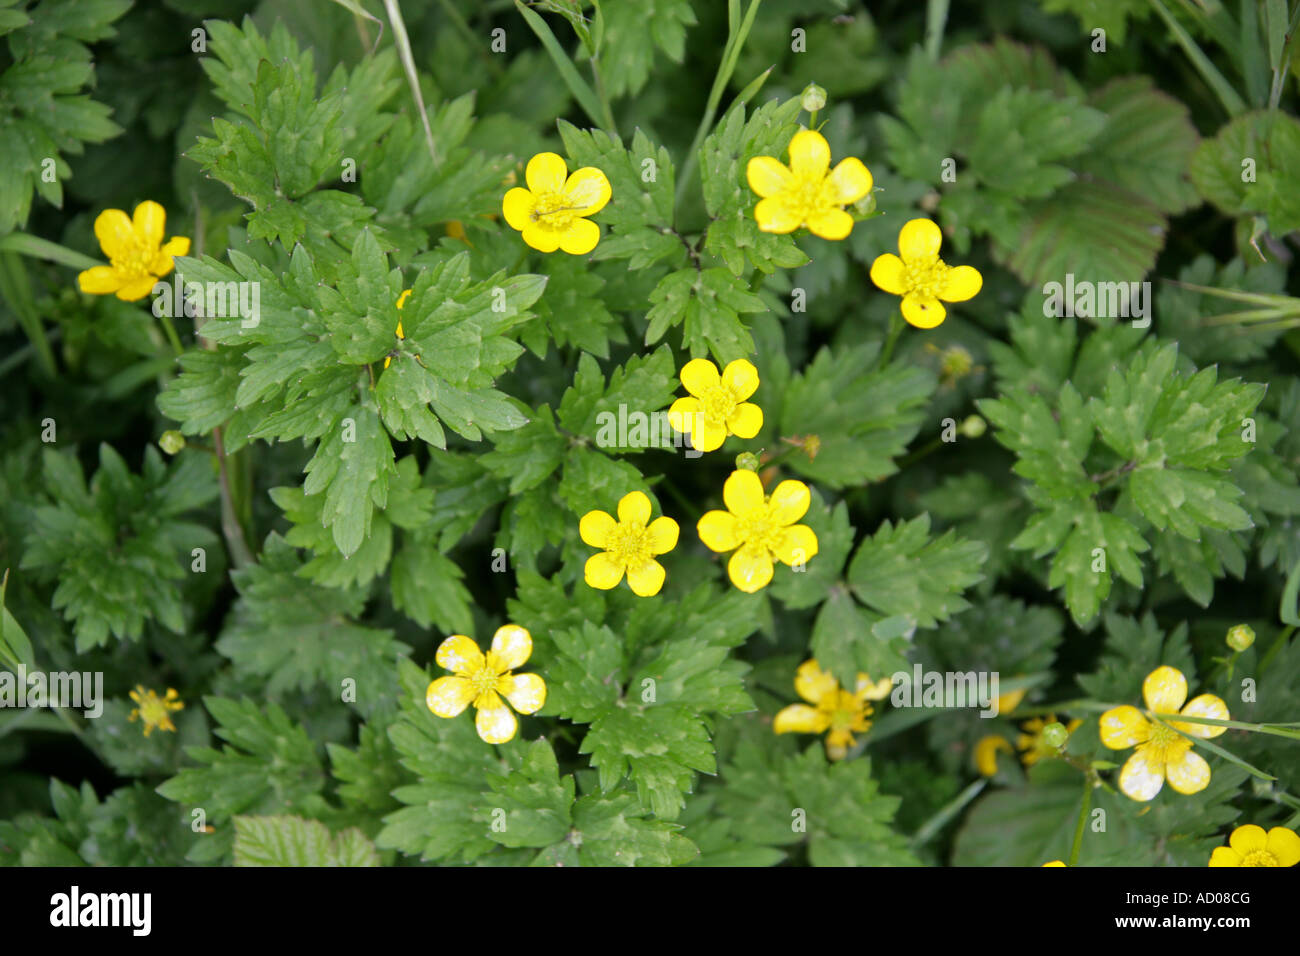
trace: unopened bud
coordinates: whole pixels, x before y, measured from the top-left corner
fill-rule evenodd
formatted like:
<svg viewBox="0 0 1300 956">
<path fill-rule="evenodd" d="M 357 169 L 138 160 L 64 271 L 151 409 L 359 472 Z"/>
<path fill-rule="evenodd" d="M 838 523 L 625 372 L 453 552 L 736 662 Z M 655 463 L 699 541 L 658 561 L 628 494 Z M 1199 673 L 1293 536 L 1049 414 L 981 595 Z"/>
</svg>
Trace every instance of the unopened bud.
<svg viewBox="0 0 1300 956">
<path fill-rule="evenodd" d="M 158 442 L 160 448 L 166 453 L 170 455 L 174 455 L 178 453 L 186 447 L 186 439 L 179 431 L 173 430 L 168 430 L 161 435 Z"/>
<path fill-rule="evenodd" d="M 810 113 L 819 111 L 825 107 L 827 100 L 827 93 L 825 89 L 815 84 L 809 84 L 801 94 L 801 108 Z"/>
<path fill-rule="evenodd" d="M 1055 749 L 1059 749 L 1064 746 L 1068 738 L 1069 734 L 1064 725 L 1059 722 L 1054 722 L 1045 726 L 1042 732 L 1042 739 L 1045 744 Z"/>
<path fill-rule="evenodd" d="M 736 468 L 740 470 L 748 470 L 757 472 L 761 465 L 759 457 L 755 454 L 750 452 L 745 452 L 737 455 L 735 462 Z"/>
<path fill-rule="evenodd" d="M 1254 631 L 1248 624 L 1238 624 L 1229 629 L 1226 636 L 1226 644 L 1235 651 L 1243 652 L 1253 645 L 1256 636 Z"/>
<path fill-rule="evenodd" d="M 964 437 L 971 438 L 977 438 L 983 435 L 986 431 L 987 425 L 984 419 L 977 415 L 972 415 L 964 419 L 958 430 Z"/>
</svg>

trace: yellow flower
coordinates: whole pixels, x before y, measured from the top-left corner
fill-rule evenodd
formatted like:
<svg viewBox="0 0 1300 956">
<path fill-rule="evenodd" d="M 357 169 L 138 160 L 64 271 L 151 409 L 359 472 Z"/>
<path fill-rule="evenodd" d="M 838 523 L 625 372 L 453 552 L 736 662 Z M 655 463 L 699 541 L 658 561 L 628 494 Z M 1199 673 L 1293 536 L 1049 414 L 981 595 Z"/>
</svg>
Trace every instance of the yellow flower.
<svg viewBox="0 0 1300 956">
<path fill-rule="evenodd" d="M 747 164 L 747 179 L 752 190 L 761 198 L 754 210 L 754 218 L 762 232 L 786 234 L 804 225 L 815 235 L 825 239 L 842 240 L 850 234 L 854 220 L 842 207 L 858 201 L 871 192 L 874 180 L 865 165 L 856 158 L 846 158 L 830 171 L 830 148 L 823 136 L 813 130 L 800 130 L 791 139 L 788 149 L 790 167 L 771 156 L 756 156 Z"/>
<path fill-rule="evenodd" d="M 888 677 L 874 683 L 866 673 L 858 673 L 854 692 L 845 691 L 830 673 L 822 670 L 815 659 L 810 659 L 798 667 L 794 683 L 796 691 L 808 704 L 788 705 L 775 716 L 773 727 L 775 733 L 820 733 L 829 730 L 825 743 L 828 757 L 832 760 L 842 759 L 854 742 L 853 732 L 866 733 L 872 723 L 866 718 L 874 712 L 869 701 L 885 699 L 889 694 L 892 684 Z"/>
<path fill-rule="evenodd" d="M 129 692 L 129 698 L 139 706 L 132 709 L 129 715 L 129 721 L 134 722 L 138 719 L 142 720 L 144 737 L 148 738 L 154 729 L 176 732 L 169 713 L 183 709 L 184 705 L 175 689 L 168 688 L 164 697 L 159 697 L 152 689 L 147 689 L 142 685 L 137 685 L 135 689 Z"/>
<path fill-rule="evenodd" d="M 753 438 L 763 427 L 763 414 L 760 407 L 745 400 L 753 394 L 759 385 L 757 370 L 750 362 L 740 359 L 730 362 L 720 376 L 716 364 L 706 359 L 693 359 L 680 370 L 680 380 L 690 395 L 676 400 L 668 411 L 669 422 L 676 431 L 690 434 L 692 448 L 702 452 L 717 450 L 729 433 L 745 439 Z"/>
<path fill-rule="evenodd" d="M 1018 735 L 1016 745 L 1018 750 L 1022 751 L 1021 760 L 1026 767 L 1032 766 L 1042 759 L 1057 756 L 1060 749 L 1044 739 L 1043 731 L 1048 725 L 1058 722 L 1054 713 L 1047 716 L 1033 718 L 1020 725 L 1023 732 Z M 1082 724 L 1082 720 L 1077 718 L 1072 720 L 1065 726 L 1067 737 Z"/>
<path fill-rule="evenodd" d="M 999 751 L 1010 753 L 1014 751 L 1011 745 L 1004 737 L 997 735 L 989 735 L 980 739 L 976 744 L 973 750 L 973 756 L 974 762 L 980 774 L 986 777 L 993 777 L 997 772 L 996 756 Z"/>
<path fill-rule="evenodd" d="M 967 265 L 950 267 L 937 257 L 943 236 L 939 228 L 932 220 L 918 218 L 908 221 L 899 232 L 899 247 L 901 258 L 891 253 L 885 253 L 876 258 L 870 270 L 870 277 L 876 286 L 889 293 L 902 296 L 901 311 L 906 321 L 917 328 L 927 329 L 935 327 L 945 320 L 946 311 L 940 300 L 954 303 L 969 300 L 979 292 L 982 286 L 982 276 L 975 268 Z"/>
<path fill-rule="evenodd" d="M 662 516 L 650 522 L 651 502 L 643 492 L 633 491 L 622 498 L 617 505 L 618 521 L 602 510 L 592 510 L 580 519 L 580 536 L 587 545 L 605 550 L 587 559 L 584 572 L 585 581 L 590 587 L 605 590 L 617 587 L 626 572 L 629 585 L 635 594 L 642 597 L 655 595 L 661 590 L 666 575 L 663 567 L 654 557 L 672 551 L 678 542 L 679 526 L 674 519 Z"/>
<path fill-rule="evenodd" d="M 728 573 L 733 585 L 747 593 L 753 593 L 766 586 L 774 576 L 774 559 L 791 566 L 809 560 L 818 553 L 818 539 L 809 526 L 794 523 L 804 516 L 810 504 L 810 492 L 807 485 L 797 480 L 781 481 L 770 497 L 765 496 L 761 480 L 754 471 L 737 470 L 724 482 L 723 497 L 728 511 L 713 510 L 704 514 L 696 525 L 700 539 L 711 550 L 720 553 L 734 550 L 728 564 Z"/>
<path fill-rule="evenodd" d="M 511 228 L 521 232 L 524 243 L 545 254 L 560 249 L 574 255 L 585 255 L 595 247 L 600 237 L 600 227 L 586 218 L 600 211 L 610 199 L 612 191 L 605 173 L 594 167 L 584 167 L 567 176 L 566 160 L 554 153 L 544 152 L 534 156 L 527 165 L 525 173 L 527 188 L 514 187 L 505 194 L 502 208 L 504 217 Z"/>
<path fill-rule="evenodd" d="M 164 244 L 165 210 L 157 202 L 145 201 L 137 205 L 130 219 L 123 210 L 107 209 L 100 213 L 94 224 L 94 230 L 103 251 L 112 265 L 93 267 L 80 273 L 78 279 L 80 291 L 101 295 L 113 293 L 123 301 L 136 301 L 148 295 L 159 278 L 171 272 L 174 266 L 173 257 L 188 255 L 191 240 L 184 237 L 173 237 Z"/>
<path fill-rule="evenodd" d="M 511 674 L 513 670 L 523 665 L 531 655 L 532 643 L 530 633 L 521 626 L 506 624 L 495 632 L 489 653 L 485 657 L 473 640 L 463 635 L 449 636 L 436 651 L 436 663 L 454 673 L 432 681 L 426 692 L 426 705 L 437 717 L 456 718 L 471 702 L 476 710 L 476 729 L 481 739 L 490 744 L 503 744 L 512 739 L 517 731 L 517 721 L 510 707 L 522 714 L 533 714 L 546 703 L 546 684 L 537 674 Z"/>
<path fill-rule="evenodd" d="M 396 303 L 396 308 L 400 311 L 410 296 L 412 291 L 408 289 L 402 292 Z M 400 340 L 404 340 L 404 331 L 400 318 L 396 328 L 396 337 Z M 386 369 L 390 366 L 392 359 L 392 355 L 385 356 L 384 367 Z"/>
<path fill-rule="evenodd" d="M 1279 826 L 1271 829 L 1266 833 L 1260 826 L 1249 824 L 1236 828 L 1229 838 L 1229 846 L 1215 848 L 1207 866 L 1212 867 L 1291 867 L 1300 862 L 1300 838 L 1294 830 Z"/>
<path fill-rule="evenodd" d="M 1013 690 L 1000 695 L 996 700 L 996 714 L 1007 714 L 1014 710 L 1023 700 L 1028 691 L 1028 688 Z"/>
<path fill-rule="evenodd" d="M 1207 761 L 1191 750 L 1193 741 L 1183 734 L 1203 739 L 1218 737 L 1227 729 L 1221 726 L 1173 721 L 1166 723 L 1151 716 L 1158 713 L 1227 720 L 1230 716 L 1225 703 L 1213 694 L 1202 694 L 1183 706 L 1189 692 L 1185 676 L 1173 667 L 1161 666 L 1149 674 L 1143 684 L 1143 693 L 1148 712 L 1146 716 L 1134 706 L 1126 705 L 1106 711 L 1100 718 L 1100 734 L 1103 745 L 1115 750 L 1137 746 L 1120 772 L 1119 787 L 1133 800 L 1148 801 L 1156 796 L 1166 779 L 1175 790 L 1184 794 L 1194 794 L 1207 787 L 1211 774 Z"/>
<path fill-rule="evenodd" d="M 1055 860 L 1042 864 L 1042 867 L 1065 867 L 1068 865 L 1059 860 Z"/>
</svg>

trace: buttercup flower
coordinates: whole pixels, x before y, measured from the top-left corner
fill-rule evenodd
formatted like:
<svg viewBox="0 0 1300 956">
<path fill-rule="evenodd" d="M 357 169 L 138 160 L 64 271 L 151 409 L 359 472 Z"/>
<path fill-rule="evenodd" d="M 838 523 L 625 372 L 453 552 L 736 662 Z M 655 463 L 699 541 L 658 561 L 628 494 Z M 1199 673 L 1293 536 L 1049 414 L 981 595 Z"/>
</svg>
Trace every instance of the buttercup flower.
<svg viewBox="0 0 1300 956">
<path fill-rule="evenodd" d="M 728 511 L 713 510 L 704 514 L 696 525 L 700 539 L 709 549 L 720 553 L 734 550 L 728 564 L 728 574 L 734 585 L 744 592 L 753 593 L 767 585 L 773 577 L 775 559 L 789 566 L 812 559 L 818 552 L 818 539 L 809 526 L 794 523 L 804 516 L 811 502 L 808 485 L 796 480 L 781 481 L 770 497 L 765 496 L 761 480 L 754 471 L 737 470 L 724 482 L 723 497 Z"/>
<path fill-rule="evenodd" d="M 568 175 L 565 160 L 555 153 L 543 152 L 534 156 L 527 165 L 525 172 L 527 188 L 514 187 L 504 195 L 502 211 L 507 223 L 521 233 L 525 244 L 541 252 L 549 253 L 560 249 L 574 255 L 585 255 L 595 247 L 600 237 L 600 227 L 586 218 L 600 211 L 610 199 L 612 192 L 608 179 L 602 171 L 594 167 L 583 167 Z"/>
<path fill-rule="evenodd" d="M 1000 735 L 987 735 L 979 740 L 973 749 L 972 756 L 977 769 L 982 776 L 989 777 L 996 775 L 997 769 L 996 757 L 1000 751 L 1009 753 L 1014 752 L 1010 742 Z"/>
<path fill-rule="evenodd" d="M 476 729 L 481 739 L 490 744 L 503 744 L 512 739 L 517 731 L 517 720 L 510 707 L 522 714 L 533 714 L 546 703 L 546 685 L 539 675 L 510 673 L 527 661 L 532 651 L 531 634 L 522 627 L 508 623 L 495 632 L 489 653 L 485 657 L 473 640 L 463 635 L 453 635 L 442 642 L 436 653 L 436 663 L 454 673 L 432 681 L 426 692 L 426 704 L 435 715 L 445 718 L 455 718 L 472 703 L 476 710 Z"/>
<path fill-rule="evenodd" d="M 92 294 L 113 294 L 125 301 L 136 301 L 148 295 L 159 278 L 171 272 L 174 267 L 173 257 L 188 255 L 191 241 L 185 237 L 173 237 L 164 244 L 165 210 L 157 202 L 145 201 L 136 206 L 132 218 L 119 209 L 107 209 L 100 213 L 94 224 L 94 232 L 111 265 L 93 267 L 80 273 L 78 279 L 80 291 Z"/>
<path fill-rule="evenodd" d="M 184 705 L 175 689 L 168 688 L 164 697 L 159 697 L 152 689 L 147 689 L 142 685 L 137 685 L 135 689 L 129 692 L 129 698 L 139 706 L 132 709 L 128 718 L 131 723 L 141 719 L 143 727 L 143 735 L 147 738 L 155 729 L 176 732 L 169 713 L 183 709 Z"/>
<path fill-rule="evenodd" d="M 785 234 L 805 226 L 815 235 L 825 239 L 838 240 L 846 238 L 851 232 L 854 218 L 841 207 L 858 201 L 871 192 L 874 180 L 862 161 L 851 157 L 843 160 L 830 171 L 830 147 L 821 134 L 811 130 L 801 130 L 792 137 L 788 147 L 790 167 L 771 156 L 756 156 L 749 161 L 746 172 L 749 186 L 761 198 L 754 210 L 754 218 L 762 232 Z"/>
<path fill-rule="evenodd" d="M 651 506 L 649 498 L 641 491 L 633 491 L 622 498 L 617 505 L 618 521 L 602 510 L 594 510 L 581 517 L 579 532 L 585 544 L 604 550 L 588 559 L 584 571 L 585 582 L 591 587 L 606 590 L 616 587 L 626 573 L 629 585 L 635 594 L 642 597 L 655 595 L 661 590 L 666 574 L 663 566 L 654 557 L 669 552 L 677 545 L 679 526 L 675 520 L 664 515 L 650 522 Z"/>
<path fill-rule="evenodd" d="M 1225 703 L 1213 694 L 1201 694 L 1182 707 L 1189 691 L 1185 676 L 1174 667 L 1161 666 L 1149 674 L 1143 684 L 1143 693 L 1148 712 L 1147 717 L 1135 707 L 1126 705 L 1106 711 L 1100 718 L 1101 742 L 1110 749 L 1137 748 L 1120 771 L 1119 788 L 1133 800 L 1148 801 L 1156 796 L 1166 779 L 1175 790 L 1184 794 L 1195 794 L 1207 787 L 1211 774 L 1207 761 L 1191 750 L 1193 741 L 1182 734 L 1204 739 L 1216 738 L 1227 729 L 1221 726 L 1173 721 L 1166 723 L 1148 716 L 1159 713 L 1227 720 L 1230 716 Z"/>
<path fill-rule="evenodd" d="M 1050 861 L 1041 865 L 1043 867 L 1066 867 L 1067 865 L 1063 861 L 1057 860 L 1053 860 L 1055 861 Z"/>
<path fill-rule="evenodd" d="M 815 659 L 809 659 L 796 670 L 795 691 L 808 703 L 788 705 L 775 715 L 773 727 L 775 733 L 820 733 L 829 730 L 825 743 L 827 754 L 830 760 L 841 760 L 855 741 L 852 733 L 865 733 L 872 726 L 867 717 L 874 712 L 869 701 L 880 701 L 889 695 L 892 683 L 889 677 L 873 682 L 867 674 L 859 672 L 853 692 L 842 689 L 836 679 L 828 672 L 823 671 Z"/>
<path fill-rule="evenodd" d="M 1016 746 L 1018 750 L 1022 751 L 1021 760 L 1026 767 L 1032 766 L 1042 759 L 1056 756 L 1060 749 L 1045 738 L 1044 729 L 1057 722 L 1056 716 L 1051 714 L 1045 717 L 1033 717 L 1021 725 L 1022 733 L 1018 734 Z M 1067 738 L 1082 724 L 1082 720 L 1077 718 L 1070 721 L 1065 727 Z"/>
<path fill-rule="evenodd" d="M 887 252 L 876 258 L 870 270 L 870 277 L 875 285 L 886 292 L 902 296 L 901 311 L 906 321 L 917 328 L 928 329 L 938 326 L 946 318 L 946 311 L 940 300 L 948 302 L 968 301 L 979 292 L 982 286 L 982 276 L 975 268 L 967 265 L 949 267 L 938 256 L 943 236 L 939 228 L 932 220 L 919 218 L 908 221 L 899 232 L 899 249 L 902 257 Z"/>
<path fill-rule="evenodd" d="M 1291 867 L 1300 862 L 1300 838 L 1294 830 L 1279 826 L 1271 829 L 1266 833 L 1260 826 L 1249 824 L 1236 828 L 1229 838 L 1229 846 L 1215 848 L 1207 865 L 1211 867 Z"/>
<path fill-rule="evenodd" d="M 716 364 L 706 359 L 693 359 L 680 370 L 680 380 L 690 395 L 676 400 L 668 411 L 669 422 L 676 431 L 690 434 L 692 447 L 701 452 L 716 450 L 730 433 L 745 439 L 753 438 L 763 427 L 763 414 L 760 406 L 744 400 L 751 396 L 759 385 L 757 370 L 750 362 L 740 359 L 730 362 L 720 376 Z"/>
</svg>

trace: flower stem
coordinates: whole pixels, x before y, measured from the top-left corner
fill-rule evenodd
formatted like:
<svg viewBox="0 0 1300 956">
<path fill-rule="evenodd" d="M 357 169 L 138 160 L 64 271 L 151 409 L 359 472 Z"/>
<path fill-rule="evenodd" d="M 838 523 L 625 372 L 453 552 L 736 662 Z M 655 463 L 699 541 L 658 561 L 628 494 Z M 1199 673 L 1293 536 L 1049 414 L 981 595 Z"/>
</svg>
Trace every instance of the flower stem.
<svg viewBox="0 0 1300 956">
<path fill-rule="evenodd" d="M 900 311 L 892 316 L 886 340 L 881 352 L 878 366 L 881 370 L 886 367 L 893 353 L 896 344 L 903 330 L 905 323 Z"/>
<path fill-rule="evenodd" d="M 177 357 L 181 356 L 184 352 L 184 348 L 181 343 L 171 317 L 164 310 L 163 314 L 159 316 L 161 324 L 168 339 Z"/>
<path fill-rule="evenodd" d="M 1067 866 L 1072 867 L 1076 865 L 1080 854 L 1085 827 L 1092 801 L 1092 792 L 1095 786 L 1092 774 L 1086 774 L 1084 781 L 1084 792 L 1082 796 L 1080 810 L 1076 825 L 1074 837 Z"/>
</svg>

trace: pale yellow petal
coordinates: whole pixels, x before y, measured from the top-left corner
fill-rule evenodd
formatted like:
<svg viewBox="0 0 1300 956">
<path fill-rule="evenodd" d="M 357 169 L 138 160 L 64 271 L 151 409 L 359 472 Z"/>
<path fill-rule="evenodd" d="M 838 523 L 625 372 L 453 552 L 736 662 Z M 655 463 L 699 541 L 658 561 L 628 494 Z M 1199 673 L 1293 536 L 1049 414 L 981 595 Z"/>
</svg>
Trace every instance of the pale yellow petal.
<svg viewBox="0 0 1300 956">
<path fill-rule="evenodd" d="M 754 593 L 767 585 L 772 579 L 774 571 L 773 563 L 766 551 L 746 547 L 742 547 L 733 554 L 728 564 L 728 574 L 733 584 L 739 589 L 747 593 Z"/>
<path fill-rule="evenodd" d="M 514 715 L 497 694 L 493 693 L 487 696 L 495 704 L 477 703 L 476 729 L 481 739 L 490 744 L 504 744 L 513 738 L 517 731 L 518 723 Z"/>
<path fill-rule="evenodd" d="M 829 145 L 821 134 L 812 130 L 799 130 L 791 139 L 788 149 L 791 169 L 795 177 L 801 179 L 821 179 L 828 172 L 831 155 Z"/>
<path fill-rule="evenodd" d="M 901 258 L 891 253 L 885 253 L 875 259 L 870 270 L 870 278 L 877 287 L 888 293 L 898 295 L 904 295 L 907 291 L 904 279 L 906 272 L 906 267 Z"/>
<path fill-rule="evenodd" d="M 1003 737 L 996 735 L 989 735 L 980 739 L 973 749 L 973 759 L 976 767 L 980 774 L 986 777 L 991 777 L 997 774 L 997 765 L 996 758 L 999 751 L 1010 753 L 1014 752 L 1010 743 Z"/>
<path fill-rule="evenodd" d="M 711 510 L 702 515 L 697 524 L 697 532 L 702 542 L 712 551 L 721 553 L 733 550 L 742 543 L 738 535 L 739 527 L 736 517 L 727 511 Z"/>
<path fill-rule="evenodd" d="M 724 484 L 723 497 L 727 508 L 735 515 L 741 516 L 764 507 L 765 497 L 762 483 L 756 472 L 746 469 L 739 469 L 732 472 Z"/>
<path fill-rule="evenodd" d="M 901 306 L 902 315 L 907 322 L 916 328 L 927 329 L 936 327 L 943 322 L 946 316 L 946 309 L 936 298 L 915 293 L 908 293 L 903 299 Z"/>
<path fill-rule="evenodd" d="M 1144 748 L 1139 748 L 1128 759 L 1121 770 L 1119 784 L 1120 790 L 1132 799 L 1143 802 L 1153 799 L 1163 786 L 1165 767 L 1161 764 L 1151 764 Z"/>
<path fill-rule="evenodd" d="M 1291 867 L 1300 863 L 1300 836 L 1294 831 L 1286 827 L 1278 826 L 1271 829 L 1268 833 L 1266 850 L 1274 856 L 1279 866 L 1284 867 Z"/>
<path fill-rule="evenodd" d="M 552 152 L 541 152 L 532 157 L 526 167 L 525 177 L 528 188 L 533 194 L 563 191 L 567 177 L 567 164 L 563 158 Z"/>
<path fill-rule="evenodd" d="M 843 205 L 854 203 L 866 196 L 873 188 L 873 178 L 866 166 L 859 159 L 849 156 L 836 165 L 829 178 L 835 191 L 836 201 Z"/>
<path fill-rule="evenodd" d="M 1222 699 L 1212 694 L 1202 694 L 1193 699 L 1180 711 L 1182 715 L 1220 720 L 1230 720 L 1228 708 Z M 1171 721 L 1170 725 L 1179 731 L 1203 739 L 1213 739 L 1225 733 L 1228 727 L 1178 721 Z"/>
<path fill-rule="evenodd" d="M 879 701 L 889 697 L 894 683 L 890 677 L 885 677 L 873 682 L 868 674 L 860 672 L 857 676 L 854 692 L 855 697 L 862 701 Z"/>
<path fill-rule="evenodd" d="M 806 221 L 807 228 L 815 235 L 823 239 L 835 241 L 842 240 L 848 237 L 852 230 L 854 223 L 852 216 L 843 210 L 836 208 L 825 208 L 810 214 Z"/>
<path fill-rule="evenodd" d="M 105 254 L 111 259 L 126 258 L 135 246 L 135 234 L 131 219 L 120 209 L 106 209 L 98 215 L 93 226 L 94 232 Z"/>
<path fill-rule="evenodd" d="M 535 205 L 534 197 L 530 191 L 521 187 L 514 187 L 507 192 L 503 198 L 502 205 L 502 213 L 508 225 L 515 230 L 522 231 L 532 223 L 531 215 Z"/>
<path fill-rule="evenodd" d="M 608 590 L 617 586 L 621 580 L 624 572 L 624 564 L 615 558 L 608 552 L 600 552 L 590 557 L 584 565 L 584 580 L 591 587 L 603 590 Z"/>
<path fill-rule="evenodd" d="M 529 630 L 517 625 L 508 624 L 496 629 L 487 659 L 489 669 L 498 674 L 516 669 L 524 664 L 531 655 L 533 646 Z"/>
<path fill-rule="evenodd" d="M 476 643 L 465 635 L 452 635 L 443 641 L 437 650 L 435 659 L 438 665 L 457 674 L 466 676 L 476 673 L 485 665 L 485 659 Z"/>
<path fill-rule="evenodd" d="M 122 285 L 122 281 L 119 275 L 112 267 L 103 265 L 93 267 L 80 273 L 78 277 L 78 284 L 81 291 L 90 294 L 110 294 L 116 292 Z"/>
<path fill-rule="evenodd" d="M 617 529 L 617 523 L 613 517 L 601 510 L 594 510 L 584 515 L 580 520 L 579 530 L 581 539 L 589 546 L 600 548 L 605 548 L 610 535 Z"/>
<path fill-rule="evenodd" d="M 937 256 L 942 242 L 942 232 L 934 222 L 928 219 L 918 218 L 911 220 L 902 227 L 899 234 L 899 247 L 902 259 L 906 262 L 924 261 Z"/>
<path fill-rule="evenodd" d="M 647 527 L 647 533 L 646 546 L 653 555 L 665 554 L 673 550 L 678 542 L 680 531 L 679 525 L 673 518 L 666 516 L 661 516 L 650 523 Z"/>
<path fill-rule="evenodd" d="M 800 212 L 777 197 L 761 199 L 755 206 L 754 218 L 761 231 L 776 234 L 787 234 L 793 232 L 803 224 Z"/>
<path fill-rule="evenodd" d="M 469 681 L 460 676 L 445 676 L 432 681 L 426 690 L 426 704 L 435 715 L 445 718 L 454 718 L 464 711 L 474 698 L 475 692 Z"/>
<path fill-rule="evenodd" d="M 137 205 L 133 213 L 132 225 L 136 236 L 150 248 L 157 248 L 162 244 L 165 228 L 165 222 L 166 216 L 164 208 L 159 204 L 151 200 L 146 200 Z"/>
<path fill-rule="evenodd" d="M 531 714 L 541 709 L 546 702 L 547 690 L 543 678 L 535 674 L 527 673 L 508 676 L 501 678 L 498 685 L 500 693 L 506 697 L 512 707 L 521 714 Z"/>
<path fill-rule="evenodd" d="M 1239 855 L 1244 856 L 1250 853 L 1265 850 L 1267 846 L 1267 835 L 1263 828 L 1253 824 L 1246 824 L 1235 829 L 1229 839 L 1229 845 Z"/>
<path fill-rule="evenodd" d="M 789 169 L 776 158 L 769 156 L 756 156 L 747 163 L 746 173 L 749 186 L 759 197 L 765 198 L 778 194 L 788 187 L 792 177 Z"/>
<path fill-rule="evenodd" d="M 982 288 L 982 276 L 975 268 L 968 265 L 960 265 L 948 269 L 944 277 L 944 283 L 938 294 L 939 299 L 949 302 L 959 302 L 968 300 L 974 297 Z"/>
<path fill-rule="evenodd" d="M 1196 752 L 1189 750 L 1179 759 L 1170 759 L 1165 768 L 1167 778 L 1172 788 L 1181 793 L 1189 795 L 1197 793 L 1205 789 L 1211 779 L 1211 771 L 1207 762 Z"/>
<path fill-rule="evenodd" d="M 758 405 L 748 402 L 743 402 L 736 406 L 726 423 L 727 429 L 733 434 L 744 439 L 750 439 L 756 436 L 762 428 L 764 420 L 762 410 Z"/>
<path fill-rule="evenodd" d="M 683 385 L 691 395 L 701 398 L 721 384 L 721 378 L 716 365 L 708 359 L 696 358 L 686 363 L 680 371 L 679 376 Z"/>
<path fill-rule="evenodd" d="M 804 662 L 797 668 L 794 683 L 796 693 L 803 699 L 811 704 L 819 704 L 829 696 L 838 694 L 839 684 L 832 674 L 822 669 L 816 659 L 811 659 Z"/>
<path fill-rule="evenodd" d="M 810 490 L 804 482 L 790 479 L 780 482 L 772 493 L 768 505 L 768 516 L 773 523 L 781 526 L 792 525 L 805 515 L 810 505 Z"/>
<path fill-rule="evenodd" d="M 655 595 L 661 590 L 666 576 L 665 568 L 657 561 L 652 559 L 646 559 L 634 565 L 629 565 L 627 572 L 629 585 L 634 594 L 640 597 L 646 597 Z"/>
<path fill-rule="evenodd" d="M 594 167 L 582 167 L 570 175 L 565 183 L 564 190 L 569 206 L 576 207 L 581 216 L 590 216 L 599 212 L 608 202 L 612 194 L 611 186 L 604 172 Z"/>
<path fill-rule="evenodd" d="M 818 553 L 818 539 L 812 529 L 805 525 L 794 525 L 784 529 L 778 543 L 776 556 L 778 560 L 789 566 L 807 562 Z"/>
<path fill-rule="evenodd" d="M 188 256 L 190 252 L 190 240 L 184 236 L 173 236 L 167 240 L 149 265 L 149 271 L 158 276 L 166 276 L 176 264 L 174 260 L 178 256 Z"/>
<path fill-rule="evenodd" d="M 560 236 L 560 248 L 565 252 L 572 255 L 584 255 L 592 251 L 598 243 L 601 235 L 600 228 L 597 224 L 587 219 L 578 218 L 572 221 L 568 228 Z"/>
<path fill-rule="evenodd" d="M 829 716 L 805 704 L 794 704 L 786 707 L 777 713 L 773 721 L 773 729 L 776 734 L 793 733 L 822 733 L 829 725 Z"/>
<path fill-rule="evenodd" d="M 1150 737 L 1152 728 L 1150 722 L 1135 706 L 1124 705 L 1102 713 L 1099 724 L 1101 742 L 1107 747 L 1115 750 L 1124 749 L 1146 742 Z"/>
<path fill-rule="evenodd" d="M 1181 672 L 1171 666 L 1161 666 L 1152 671 L 1143 682 L 1143 696 L 1147 709 L 1155 714 L 1177 714 L 1187 698 L 1188 688 L 1187 681 Z"/>
<path fill-rule="evenodd" d="M 641 527 L 646 526 L 649 521 L 652 509 L 650 500 L 646 494 L 638 490 L 624 495 L 620 500 L 617 507 L 618 519 L 621 524 L 631 524 Z"/>
</svg>

